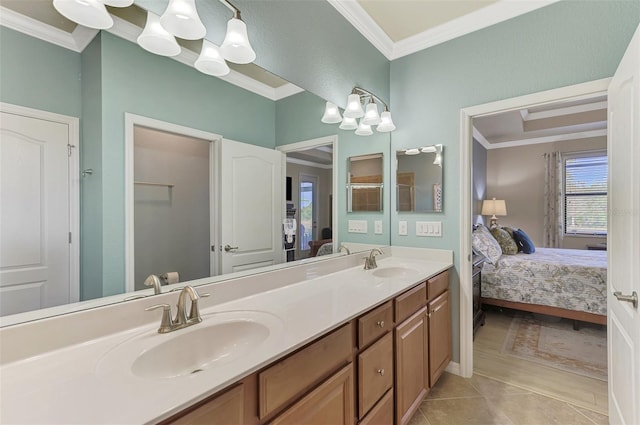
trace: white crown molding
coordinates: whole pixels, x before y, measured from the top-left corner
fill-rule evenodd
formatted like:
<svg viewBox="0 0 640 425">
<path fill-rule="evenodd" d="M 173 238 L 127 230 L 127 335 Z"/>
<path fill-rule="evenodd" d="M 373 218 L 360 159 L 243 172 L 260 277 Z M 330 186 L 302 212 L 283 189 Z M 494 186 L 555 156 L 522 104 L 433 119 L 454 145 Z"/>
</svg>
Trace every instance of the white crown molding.
<svg viewBox="0 0 640 425">
<path fill-rule="evenodd" d="M 371 43 L 389 60 L 393 59 L 394 44 L 390 37 L 387 35 L 356 0 L 326 0 Z"/>
<path fill-rule="evenodd" d="M 33 37 L 59 46 L 79 53 L 81 53 L 98 32 L 98 30 L 91 29 L 78 25 L 72 33 L 69 33 L 26 16 L 18 13 L 10 9 L 0 6 L 0 25 L 28 35 Z"/>
<path fill-rule="evenodd" d="M 607 137 L 607 128 L 604 129 L 592 130 L 565 134 L 533 138 L 509 141 L 497 143 L 491 143 L 487 149 L 495 149 L 513 147 L 537 144 L 557 142 L 571 140 L 576 140 L 595 137 Z"/>
<path fill-rule="evenodd" d="M 305 90 L 291 83 L 288 83 L 273 89 L 274 95 L 272 100 L 276 101 L 304 91 Z"/>
<path fill-rule="evenodd" d="M 529 12 L 554 3 L 560 0 L 500 0 L 488 6 L 423 32 L 394 43 L 389 37 L 365 11 L 356 0 L 326 0 L 336 9 L 368 40 L 386 57 L 391 61 L 416 52 L 490 26 Z"/>
<path fill-rule="evenodd" d="M 331 169 L 334 167 L 330 164 L 327 164 L 327 165 L 314 162 L 291 157 L 287 155 L 286 160 L 287 163 L 292 163 L 300 165 L 313 167 L 323 169 Z"/>
<path fill-rule="evenodd" d="M 478 129 L 474 126 L 473 129 L 473 138 L 477 140 L 485 149 L 491 149 L 491 145 L 488 141 Z"/>
<path fill-rule="evenodd" d="M 599 102 L 581 105 L 559 108 L 537 112 L 530 112 L 527 110 L 526 116 L 522 113 L 523 121 L 529 121 L 556 117 L 600 110 L 607 110 L 608 101 Z"/>
</svg>

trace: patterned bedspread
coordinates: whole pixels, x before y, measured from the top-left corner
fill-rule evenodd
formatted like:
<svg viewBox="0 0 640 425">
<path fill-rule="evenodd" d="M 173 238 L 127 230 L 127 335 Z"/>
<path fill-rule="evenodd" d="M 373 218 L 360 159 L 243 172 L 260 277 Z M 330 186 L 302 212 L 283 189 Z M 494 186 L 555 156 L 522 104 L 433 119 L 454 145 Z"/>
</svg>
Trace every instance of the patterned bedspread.
<svg viewBox="0 0 640 425">
<path fill-rule="evenodd" d="M 502 255 L 495 266 L 484 262 L 481 275 L 482 281 L 482 297 L 565 308 L 570 310 L 590 312 L 595 314 L 606 315 L 606 289 L 607 251 L 537 248 L 534 254 Z"/>
</svg>

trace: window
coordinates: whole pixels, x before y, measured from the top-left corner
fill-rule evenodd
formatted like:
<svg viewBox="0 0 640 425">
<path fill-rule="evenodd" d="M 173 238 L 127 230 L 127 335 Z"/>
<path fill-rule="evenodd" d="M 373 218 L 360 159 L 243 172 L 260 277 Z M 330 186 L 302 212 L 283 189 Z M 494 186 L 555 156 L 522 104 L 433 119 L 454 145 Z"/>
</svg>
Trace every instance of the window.
<svg viewBox="0 0 640 425">
<path fill-rule="evenodd" d="M 607 235 L 607 184 L 608 164 L 606 151 L 593 151 L 586 153 L 564 155 L 564 227 L 566 235 Z"/>
</svg>

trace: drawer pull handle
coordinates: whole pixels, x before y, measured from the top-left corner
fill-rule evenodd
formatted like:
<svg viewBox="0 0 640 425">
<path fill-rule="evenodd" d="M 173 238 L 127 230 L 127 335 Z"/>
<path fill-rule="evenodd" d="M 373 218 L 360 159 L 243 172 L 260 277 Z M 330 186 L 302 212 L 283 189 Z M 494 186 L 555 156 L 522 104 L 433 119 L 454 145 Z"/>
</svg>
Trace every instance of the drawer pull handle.
<svg viewBox="0 0 640 425">
<path fill-rule="evenodd" d="M 385 324 L 385 322 L 383 321 L 378 321 L 377 324 L 378 327 L 383 328 Z"/>
<path fill-rule="evenodd" d="M 380 376 L 384 376 L 384 371 L 385 373 L 384 369 L 378 369 L 377 372 Z"/>
</svg>

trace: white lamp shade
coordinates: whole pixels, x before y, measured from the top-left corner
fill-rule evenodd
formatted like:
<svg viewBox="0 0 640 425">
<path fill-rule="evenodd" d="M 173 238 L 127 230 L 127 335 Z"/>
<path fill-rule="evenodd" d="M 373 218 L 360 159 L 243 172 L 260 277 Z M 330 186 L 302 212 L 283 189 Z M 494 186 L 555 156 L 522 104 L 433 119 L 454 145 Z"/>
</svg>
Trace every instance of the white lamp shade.
<svg viewBox="0 0 640 425">
<path fill-rule="evenodd" d="M 334 124 L 343 121 L 339 111 L 338 107 L 334 104 L 330 102 L 326 102 L 325 111 L 323 116 L 321 120 L 324 123 L 330 124 Z"/>
<path fill-rule="evenodd" d="M 380 117 L 380 123 L 377 127 L 377 131 L 380 132 L 390 132 L 396 129 L 396 127 L 393 122 L 389 111 L 383 111 Z"/>
<path fill-rule="evenodd" d="M 498 200 L 497 201 L 495 197 L 491 200 L 483 200 L 481 215 L 503 216 L 507 215 L 506 205 L 505 200 Z"/>
<path fill-rule="evenodd" d="M 420 154 L 420 149 L 416 148 L 412 148 L 410 149 L 406 149 L 405 152 L 406 155 L 416 155 Z"/>
<path fill-rule="evenodd" d="M 358 118 L 363 117 L 364 113 L 362 106 L 360 102 L 360 96 L 357 94 L 350 94 L 348 97 L 347 106 L 343 114 L 344 117 L 353 118 Z"/>
<path fill-rule="evenodd" d="M 361 120 L 357 129 L 355 132 L 356 135 L 363 136 L 368 136 L 373 134 L 373 132 L 371 128 L 371 126 L 364 124 Z"/>
<path fill-rule="evenodd" d="M 167 8 L 160 19 L 161 25 L 170 33 L 177 37 L 190 40 L 195 40 L 203 38 L 206 33 L 206 29 L 198 16 L 195 4 L 195 0 L 170 0 Z"/>
<path fill-rule="evenodd" d="M 344 117 L 341 124 L 340 124 L 339 128 L 343 130 L 354 130 L 358 128 L 358 124 L 355 118 Z"/>
<path fill-rule="evenodd" d="M 103 3 L 97 0 L 53 0 L 53 5 L 58 12 L 70 20 L 86 27 L 97 29 L 107 29 L 113 27 L 113 20 Z"/>
<path fill-rule="evenodd" d="M 134 0 L 99 0 L 101 1 L 106 5 L 114 7 L 127 7 L 133 4 Z"/>
<path fill-rule="evenodd" d="M 203 73 L 214 76 L 223 76 L 228 74 L 230 70 L 222 55 L 218 46 L 204 39 L 200 55 L 194 65 L 196 69 Z"/>
<path fill-rule="evenodd" d="M 137 43 L 146 50 L 152 53 L 163 56 L 176 56 L 181 52 L 181 48 L 174 37 L 161 26 L 159 16 L 149 11 L 147 14 L 147 19 L 145 27 L 143 31 L 137 39 Z"/>
<path fill-rule="evenodd" d="M 369 125 L 377 125 L 382 121 L 378 112 L 377 104 L 373 102 L 367 104 L 366 111 L 362 120 L 364 124 Z"/>
<path fill-rule="evenodd" d="M 240 64 L 246 64 L 254 61 L 256 57 L 256 53 L 251 46 L 249 41 L 246 24 L 241 19 L 233 18 L 227 22 L 227 30 L 225 38 L 221 46 L 221 50 L 224 58 L 232 62 Z"/>
</svg>

